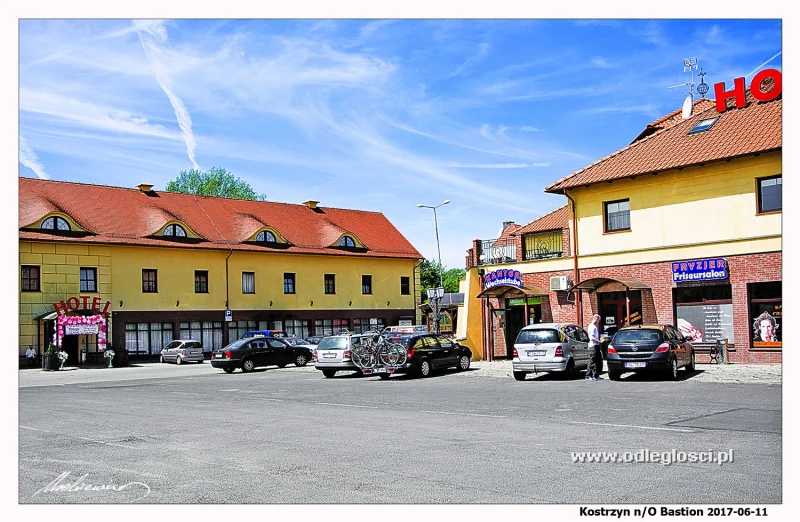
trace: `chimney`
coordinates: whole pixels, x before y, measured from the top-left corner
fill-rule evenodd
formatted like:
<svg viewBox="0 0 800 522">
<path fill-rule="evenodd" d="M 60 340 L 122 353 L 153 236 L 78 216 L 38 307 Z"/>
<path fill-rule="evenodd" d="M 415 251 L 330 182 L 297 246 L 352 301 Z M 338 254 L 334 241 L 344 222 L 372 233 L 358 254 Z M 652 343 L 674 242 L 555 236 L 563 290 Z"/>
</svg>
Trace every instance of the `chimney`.
<svg viewBox="0 0 800 522">
<path fill-rule="evenodd" d="M 310 200 L 303 203 L 304 205 L 313 210 L 317 209 L 317 207 L 319 203 L 319 201 Z"/>
<path fill-rule="evenodd" d="M 502 227 L 502 229 L 501 234 L 505 232 L 510 226 L 514 224 L 514 221 L 504 221 Z"/>
<path fill-rule="evenodd" d="M 144 193 L 148 193 L 152 192 L 152 187 L 155 185 L 146 183 L 140 183 L 137 187 L 138 189 Z"/>
</svg>

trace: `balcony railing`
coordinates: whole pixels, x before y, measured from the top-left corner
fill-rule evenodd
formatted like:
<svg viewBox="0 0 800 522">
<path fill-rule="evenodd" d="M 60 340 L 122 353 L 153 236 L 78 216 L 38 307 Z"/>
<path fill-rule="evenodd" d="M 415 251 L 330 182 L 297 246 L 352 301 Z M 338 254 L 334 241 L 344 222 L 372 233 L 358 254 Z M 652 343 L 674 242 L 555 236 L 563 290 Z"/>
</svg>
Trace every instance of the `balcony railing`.
<svg viewBox="0 0 800 522">
<path fill-rule="evenodd" d="M 492 265 L 518 262 L 516 245 L 513 239 L 503 238 L 505 239 L 499 239 L 481 240 L 478 264 L 479 266 Z"/>
</svg>

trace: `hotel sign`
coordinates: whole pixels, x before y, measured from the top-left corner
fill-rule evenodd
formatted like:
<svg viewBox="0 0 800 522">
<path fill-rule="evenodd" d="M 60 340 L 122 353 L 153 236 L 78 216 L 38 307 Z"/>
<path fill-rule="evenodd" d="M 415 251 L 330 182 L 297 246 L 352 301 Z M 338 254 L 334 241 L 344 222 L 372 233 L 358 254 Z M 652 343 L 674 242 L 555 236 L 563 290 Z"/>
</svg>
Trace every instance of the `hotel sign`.
<svg viewBox="0 0 800 522">
<path fill-rule="evenodd" d="M 484 289 L 487 289 L 502 285 L 520 287 L 522 286 L 521 273 L 518 271 L 506 269 L 501 269 L 485 274 L 484 279 Z"/>
<path fill-rule="evenodd" d="M 782 94 L 782 73 L 775 69 L 765 69 L 756 74 L 753 78 L 750 85 L 750 91 L 753 98 L 757 101 L 764 102 L 773 100 Z M 747 105 L 745 83 L 745 77 L 734 78 L 734 85 L 731 90 L 726 91 L 726 87 L 724 82 L 714 84 L 716 100 L 716 108 L 717 112 L 725 112 L 727 109 L 727 99 L 734 99 L 736 108 L 742 108 Z M 773 83 L 773 88 L 765 92 L 761 90 L 762 82 L 767 79 L 772 79 Z"/>
<path fill-rule="evenodd" d="M 673 282 L 681 282 L 711 280 L 727 279 L 729 275 L 728 267 L 724 258 L 714 258 L 688 261 L 672 262 L 672 278 Z"/>
</svg>

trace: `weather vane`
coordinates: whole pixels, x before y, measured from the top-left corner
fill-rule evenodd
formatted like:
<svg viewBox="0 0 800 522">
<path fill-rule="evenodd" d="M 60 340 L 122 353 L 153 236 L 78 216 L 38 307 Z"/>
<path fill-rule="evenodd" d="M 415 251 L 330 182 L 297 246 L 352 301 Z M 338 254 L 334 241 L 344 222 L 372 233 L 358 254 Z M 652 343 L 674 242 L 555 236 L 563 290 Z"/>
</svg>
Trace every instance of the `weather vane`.
<svg viewBox="0 0 800 522">
<path fill-rule="evenodd" d="M 703 99 L 709 90 L 709 86 L 704 82 L 704 77 L 707 73 L 702 70 L 702 67 L 698 75 L 700 78 L 700 83 L 695 90 L 700 94 Z"/>
</svg>

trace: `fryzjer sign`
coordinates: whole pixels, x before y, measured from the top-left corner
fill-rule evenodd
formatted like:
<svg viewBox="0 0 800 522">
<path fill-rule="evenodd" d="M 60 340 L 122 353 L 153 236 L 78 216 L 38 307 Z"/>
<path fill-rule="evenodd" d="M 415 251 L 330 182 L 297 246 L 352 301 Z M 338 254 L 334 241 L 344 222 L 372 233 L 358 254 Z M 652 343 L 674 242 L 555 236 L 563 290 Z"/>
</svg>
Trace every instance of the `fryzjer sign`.
<svg viewBox="0 0 800 522">
<path fill-rule="evenodd" d="M 488 289 L 497 286 L 505 285 L 518 287 L 522 286 L 521 273 L 517 271 L 506 269 L 501 269 L 486 274 L 484 277 L 484 289 Z"/>
<path fill-rule="evenodd" d="M 726 279 L 729 275 L 727 265 L 724 258 L 714 258 L 689 261 L 672 262 L 672 276 L 673 282 L 678 282 L 708 280 Z"/>
<path fill-rule="evenodd" d="M 775 69 L 766 69 L 761 71 L 753 77 L 750 86 L 750 91 L 753 98 L 758 101 L 763 102 L 770 101 L 776 98 L 782 94 L 782 73 Z M 732 90 L 726 91 L 724 82 L 716 83 L 714 86 L 716 99 L 716 110 L 724 113 L 727 109 L 727 100 L 731 98 L 735 99 L 736 108 L 742 108 L 747 106 L 745 84 L 745 77 L 734 78 L 734 85 Z M 773 87 L 766 92 L 761 90 L 762 82 L 768 78 L 773 80 Z"/>
</svg>

